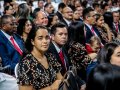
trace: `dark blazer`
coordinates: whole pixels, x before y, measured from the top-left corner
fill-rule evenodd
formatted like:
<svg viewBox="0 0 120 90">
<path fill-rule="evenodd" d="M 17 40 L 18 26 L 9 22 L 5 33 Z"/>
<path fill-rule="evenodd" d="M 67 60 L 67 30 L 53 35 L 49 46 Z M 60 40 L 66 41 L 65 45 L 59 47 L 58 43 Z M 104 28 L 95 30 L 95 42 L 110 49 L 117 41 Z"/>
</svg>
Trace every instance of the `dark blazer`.
<svg viewBox="0 0 120 90">
<path fill-rule="evenodd" d="M 83 20 L 84 19 L 80 18 L 80 21 L 83 22 Z"/>
<path fill-rule="evenodd" d="M 63 17 L 61 13 L 57 11 L 56 14 L 58 16 L 59 20 L 63 19 Z"/>
<path fill-rule="evenodd" d="M 65 20 L 63 19 L 61 19 L 60 22 L 64 23 L 67 28 L 69 26 Z"/>
<path fill-rule="evenodd" d="M 91 31 L 87 25 L 85 25 L 86 36 L 85 34 L 86 43 L 90 43 L 89 42 L 92 36 L 94 36 L 94 35 Z M 97 30 L 94 26 L 93 28 L 98 37 L 101 39 L 101 36 L 98 30 L 98 28 Z"/>
<path fill-rule="evenodd" d="M 58 53 L 53 43 L 51 41 L 49 48 L 47 52 L 52 53 L 61 65 L 62 66 L 61 73 L 63 75 L 64 75 L 66 71 L 64 67 L 64 66 L 61 61 Z M 65 49 L 66 48 L 62 48 L 62 50 L 64 54 L 64 56 L 66 63 L 67 70 L 68 70 L 70 65 L 70 61 L 68 57 L 68 55 Z"/>
<path fill-rule="evenodd" d="M 114 24 L 113 25 L 113 31 L 116 32 L 116 28 Z M 120 32 L 120 23 L 118 23 L 118 27 L 119 31 L 117 32 Z"/>
<path fill-rule="evenodd" d="M 15 66 L 19 61 L 21 57 L 21 56 L 11 43 L 1 31 L 0 32 L 0 55 L 2 59 L 2 63 L 3 67 L 9 65 L 10 65 L 10 70 L 13 75 L 14 71 Z M 13 36 L 15 40 L 21 49 L 23 52 L 24 50 L 24 45 L 23 41 L 19 35 L 15 34 Z"/>
</svg>

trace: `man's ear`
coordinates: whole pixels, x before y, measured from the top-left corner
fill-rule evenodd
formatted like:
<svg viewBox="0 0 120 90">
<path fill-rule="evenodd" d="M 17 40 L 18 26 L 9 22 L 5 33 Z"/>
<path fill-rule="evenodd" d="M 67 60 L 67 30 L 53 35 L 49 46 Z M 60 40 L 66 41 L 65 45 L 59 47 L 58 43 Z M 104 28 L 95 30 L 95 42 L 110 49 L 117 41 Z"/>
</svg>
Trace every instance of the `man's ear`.
<svg viewBox="0 0 120 90">
<path fill-rule="evenodd" d="M 89 20 L 89 16 L 86 16 L 86 20 Z"/>
<path fill-rule="evenodd" d="M 5 29 L 6 27 L 6 25 L 1 25 L 2 29 Z"/>
<path fill-rule="evenodd" d="M 51 34 L 51 38 L 54 42 L 54 34 Z"/>
</svg>

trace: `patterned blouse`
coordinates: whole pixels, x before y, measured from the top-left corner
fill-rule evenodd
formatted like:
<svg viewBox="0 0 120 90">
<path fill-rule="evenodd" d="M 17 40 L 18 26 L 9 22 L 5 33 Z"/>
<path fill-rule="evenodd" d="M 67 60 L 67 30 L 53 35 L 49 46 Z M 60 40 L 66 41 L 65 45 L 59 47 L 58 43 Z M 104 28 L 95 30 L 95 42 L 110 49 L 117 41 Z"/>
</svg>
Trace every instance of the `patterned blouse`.
<svg viewBox="0 0 120 90">
<path fill-rule="evenodd" d="M 108 35 L 106 30 L 102 28 L 96 28 L 98 29 L 103 40 L 103 42 L 101 43 L 105 44 L 109 42 Z"/>
<path fill-rule="evenodd" d="M 32 54 L 27 54 L 20 62 L 18 68 L 18 83 L 21 85 L 32 85 L 35 90 L 39 90 L 40 89 L 51 85 L 56 79 L 56 73 L 57 73 L 61 70 L 61 66 L 60 65 L 57 61 L 53 56 L 53 55 L 49 53 L 50 54 L 46 54 L 47 60 L 48 60 L 49 68 L 47 69 L 41 64 L 40 63 Z"/>
<path fill-rule="evenodd" d="M 85 69 L 86 67 L 91 61 L 91 59 L 88 55 L 85 48 L 82 44 L 74 42 L 72 42 L 69 46 L 68 54 L 70 58 L 72 64 L 76 66 L 78 70 L 79 69 L 80 69 L 84 67 Z"/>
</svg>

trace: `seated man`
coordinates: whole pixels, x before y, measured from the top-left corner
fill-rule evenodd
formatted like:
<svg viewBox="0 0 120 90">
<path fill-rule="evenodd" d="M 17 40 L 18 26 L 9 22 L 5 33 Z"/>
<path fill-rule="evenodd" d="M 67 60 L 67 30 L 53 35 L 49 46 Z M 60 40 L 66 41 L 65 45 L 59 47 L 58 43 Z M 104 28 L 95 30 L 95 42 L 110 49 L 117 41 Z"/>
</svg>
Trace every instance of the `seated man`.
<svg viewBox="0 0 120 90">
<path fill-rule="evenodd" d="M 24 51 L 24 45 L 23 41 L 20 36 L 19 36 L 15 33 L 16 31 L 17 26 L 16 21 L 14 17 L 10 15 L 3 15 L 1 18 L 1 23 L 0 38 L 0 54 L 2 61 L 2 65 L 3 67 L 8 66 L 10 67 L 10 72 L 8 72 L 9 74 L 14 75 L 14 68 L 15 66 L 19 61 Z"/>
<path fill-rule="evenodd" d="M 68 32 L 66 26 L 62 23 L 56 23 L 56 24 L 52 26 L 51 31 L 51 36 L 52 42 L 51 40 L 50 46 L 48 50 L 48 52 L 52 53 L 57 59 L 59 63 L 60 63 L 62 67 L 61 74 L 64 75 L 65 73 L 69 68 L 70 61 L 69 61 L 67 53 L 64 46 L 66 44 L 68 37 Z"/>
</svg>

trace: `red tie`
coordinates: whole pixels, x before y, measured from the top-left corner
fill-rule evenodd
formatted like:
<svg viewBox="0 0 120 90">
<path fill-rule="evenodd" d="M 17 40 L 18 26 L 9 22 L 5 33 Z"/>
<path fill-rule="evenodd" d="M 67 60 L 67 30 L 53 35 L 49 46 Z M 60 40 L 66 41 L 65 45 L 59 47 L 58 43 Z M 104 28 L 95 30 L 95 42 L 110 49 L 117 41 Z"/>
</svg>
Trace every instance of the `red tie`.
<svg viewBox="0 0 120 90">
<path fill-rule="evenodd" d="M 116 31 L 118 34 L 118 23 L 116 23 L 115 27 L 116 25 Z"/>
<path fill-rule="evenodd" d="M 10 39 L 12 43 L 12 44 L 17 51 L 18 51 L 21 56 L 23 52 L 22 51 L 16 44 L 13 37 L 11 37 Z"/>
<path fill-rule="evenodd" d="M 64 56 L 62 50 L 60 50 L 59 55 L 62 63 L 66 71 L 66 68 L 64 60 Z"/>
<path fill-rule="evenodd" d="M 92 34 L 95 35 L 95 33 L 93 27 L 91 29 Z"/>
</svg>

